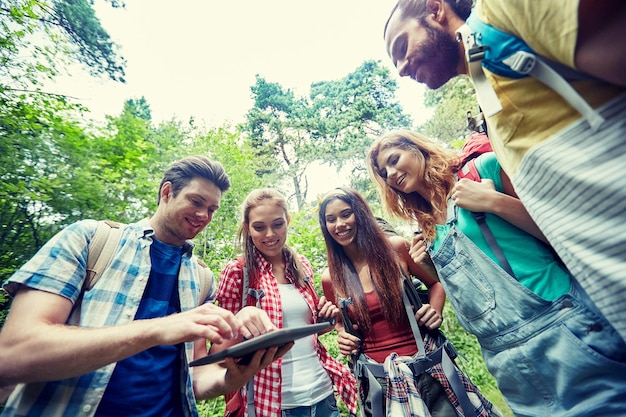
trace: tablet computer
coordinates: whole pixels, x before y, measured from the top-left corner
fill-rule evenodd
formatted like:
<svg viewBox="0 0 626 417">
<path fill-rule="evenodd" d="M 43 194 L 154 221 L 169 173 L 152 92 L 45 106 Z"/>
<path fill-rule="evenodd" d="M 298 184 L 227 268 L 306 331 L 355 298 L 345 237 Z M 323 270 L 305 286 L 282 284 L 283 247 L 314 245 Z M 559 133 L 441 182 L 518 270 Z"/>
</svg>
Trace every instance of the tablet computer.
<svg viewBox="0 0 626 417">
<path fill-rule="evenodd" d="M 240 359 L 238 362 L 244 364 L 249 362 L 254 353 L 260 349 L 265 349 L 274 346 L 282 346 L 296 339 L 310 335 L 327 329 L 334 324 L 328 321 L 296 327 L 278 329 L 242 342 L 220 351 L 194 361 L 190 363 L 190 366 L 197 366 L 209 364 L 221 361 L 227 357 L 231 357 L 236 359 Z"/>
</svg>

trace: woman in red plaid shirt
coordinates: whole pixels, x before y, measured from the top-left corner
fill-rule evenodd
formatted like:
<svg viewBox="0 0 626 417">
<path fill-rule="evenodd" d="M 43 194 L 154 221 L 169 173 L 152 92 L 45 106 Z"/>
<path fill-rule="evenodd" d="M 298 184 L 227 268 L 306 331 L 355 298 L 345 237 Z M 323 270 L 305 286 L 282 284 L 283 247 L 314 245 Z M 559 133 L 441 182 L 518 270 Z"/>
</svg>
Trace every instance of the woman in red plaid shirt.
<svg viewBox="0 0 626 417">
<path fill-rule="evenodd" d="M 312 266 L 304 256 L 296 254 L 286 243 L 290 218 L 285 197 L 275 190 L 267 188 L 254 190 L 244 200 L 242 222 L 236 235 L 243 248 L 244 258 L 231 261 L 226 265 L 221 274 L 217 299 L 219 305 L 235 313 L 242 309 L 242 283 L 245 267 L 249 281 L 249 288 L 262 291 L 263 295 L 256 301 L 258 306 L 267 312 L 272 321 L 278 328 L 299 326 L 336 316 L 339 309 L 324 297 L 318 297 L 314 287 Z M 284 356 L 259 372 L 253 379 L 254 415 L 261 417 L 296 416 L 339 417 L 335 396 L 335 389 L 352 414 L 356 412 L 356 382 L 349 369 L 330 356 L 315 334 L 295 341 L 293 348 Z M 247 390 L 243 387 L 244 405 L 247 401 Z M 247 305 L 254 303 L 252 297 L 248 296 Z M 252 407 L 248 407 L 247 415 L 252 415 Z"/>
</svg>

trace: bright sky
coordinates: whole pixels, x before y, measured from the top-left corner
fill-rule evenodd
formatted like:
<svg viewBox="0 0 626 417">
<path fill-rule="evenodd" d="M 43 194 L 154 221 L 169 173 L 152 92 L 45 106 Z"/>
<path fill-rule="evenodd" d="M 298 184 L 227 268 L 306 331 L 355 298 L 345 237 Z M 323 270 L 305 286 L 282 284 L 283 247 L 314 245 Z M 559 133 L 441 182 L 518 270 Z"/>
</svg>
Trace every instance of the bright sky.
<svg viewBox="0 0 626 417">
<path fill-rule="evenodd" d="M 81 103 L 92 110 L 92 119 L 103 120 L 105 115 L 119 115 L 126 100 L 145 96 L 151 108 L 153 120 L 157 123 L 174 118 L 185 121 L 191 116 L 213 127 L 243 122 L 246 113 L 252 106 L 250 87 L 254 85 L 256 74 L 292 90 L 299 96 L 307 95 L 311 83 L 343 78 L 369 59 L 378 60 L 390 69 L 399 86 L 397 96 L 404 109 L 417 123 L 427 119 L 422 103 L 423 87 L 408 79 L 400 79 L 386 54 L 382 37 L 384 25 L 396 0 L 177 0 L 126 0 L 126 9 L 114 9 L 102 0 L 96 0 L 95 8 L 104 28 L 121 48 L 121 55 L 127 60 L 125 84 L 97 80 L 80 71 L 75 71 L 73 77 L 61 77 L 52 88 L 55 92 L 79 98 Z M 309 172 L 309 200 L 328 191 L 329 186 L 347 185 L 347 177 L 325 166 L 313 166 Z"/>
<path fill-rule="evenodd" d="M 295 91 L 297 95 L 305 95 L 313 82 L 339 79 L 353 71 L 367 59 L 379 60 L 390 69 L 399 83 L 398 97 L 406 111 L 416 120 L 423 121 L 422 94 L 423 88 L 413 81 L 399 78 L 386 54 L 382 38 L 383 26 L 396 0 L 236 0 L 127 0 L 126 9 L 114 9 L 102 0 L 96 0 L 97 15 L 115 42 L 121 46 L 121 53 L 127 61 L 126 84 L 95 80 L 84 74 L 62 79 L 57 83 L 58 92 L 77 97 L 92 111 L 95 119 L 102 119 L 105 114 L 119 115 L 125 100 L 145 96 L 152 109 L 153 119 L 157 122 L 175 117 L 184 120 L 193 115 L 197 120 L 204 120 L 211 126 L 241 122 L 252 104 L 250 88 L 255 83 L 255 73 Z"/>
</svg>

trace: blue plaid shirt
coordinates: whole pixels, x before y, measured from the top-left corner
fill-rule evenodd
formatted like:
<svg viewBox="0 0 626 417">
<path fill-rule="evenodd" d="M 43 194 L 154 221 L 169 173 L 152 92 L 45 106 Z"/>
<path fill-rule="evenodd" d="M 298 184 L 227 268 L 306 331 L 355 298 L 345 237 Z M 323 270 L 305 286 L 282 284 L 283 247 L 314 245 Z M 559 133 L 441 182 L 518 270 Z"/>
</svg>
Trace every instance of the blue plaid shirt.
<svg viewBox="0 0 626 417">
<path fill-rule="evenodd" d="M 148 219 L 126 225 L 118 248 L 110 265 L 92 289 L 85 293 L 79 309 L 75 308 L 68 319 L 68 324 L 76 324 L 81 327 L 99 327 L 119 325 L 130 322 L 134 319 L 150 274 L 151 266 L 149 250 L 154 232 Z M 10 278 L 3 287 L 13 296 L 21 285 L 57 294 L 67 298 L 76 304 L 85 281 L 88 246 L 96 230 L 97 220 L 83 220 L 69 226 L 55 236 L 38 251 L 36 255 Z M 89 417 L 94 415 L 115 367 L 113 363 L 91 373 L 70 379 L 39 383 L 19 384 L 10 397 L 2 416 L 36 416 L 57 415 Z M 201 289 L 198 270 L 199 266 L 192 254 L 193 245 L 188 243 L 181 262 L 178 287 L 182 312 L 200 305 Z M 185 356 L 179 388 L 183 393 L 185 416 L 198 416 L 188 364 L 193 358 L 193 341 L 185 345 Z M 217 286 L 213 284 L 204 302 L 214 302 L 217 291 Z"/>
</svg>

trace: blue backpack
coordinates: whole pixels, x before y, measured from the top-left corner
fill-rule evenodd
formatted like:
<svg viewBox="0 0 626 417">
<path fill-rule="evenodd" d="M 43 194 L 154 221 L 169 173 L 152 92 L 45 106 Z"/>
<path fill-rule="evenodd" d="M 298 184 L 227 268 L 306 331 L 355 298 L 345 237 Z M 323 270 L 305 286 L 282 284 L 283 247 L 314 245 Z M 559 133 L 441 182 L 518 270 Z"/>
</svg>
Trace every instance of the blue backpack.
<svg viewBox="0 0 626 417">
<path fill-rule="evenodd" d="M 502 31 L 480 20 L 473 12 L 467 20 L 466 24 L 459 29 L 457 34 L 464 43 L 470 75 L 474 83 L 481 106 L 482 111 L 488 116 L 496 114 L 503 108 L 490 82 L 485 78 L 483 67 L 496 74 L 515 79 L 531 76 L 545 84 L 558 93 L 587 120 L 593 131 L 597 130 L 604 121 L 603 117 L 586 102 L 571 85 L 568 81 L 594 78 L 561 64 L 549 60 L 537 54 L 521 39 L 511 34 Z"/>
</svg>

